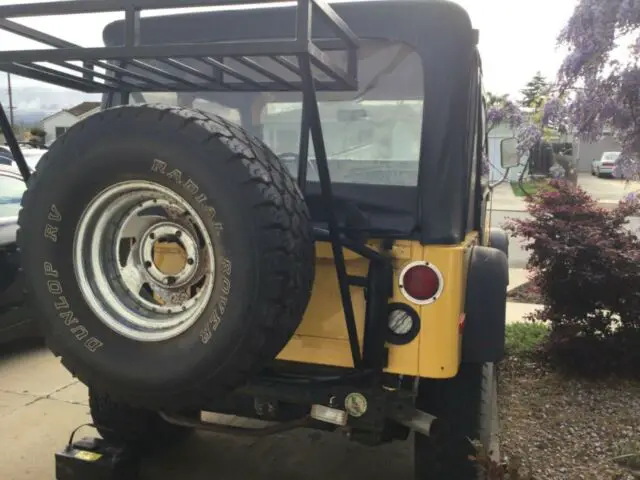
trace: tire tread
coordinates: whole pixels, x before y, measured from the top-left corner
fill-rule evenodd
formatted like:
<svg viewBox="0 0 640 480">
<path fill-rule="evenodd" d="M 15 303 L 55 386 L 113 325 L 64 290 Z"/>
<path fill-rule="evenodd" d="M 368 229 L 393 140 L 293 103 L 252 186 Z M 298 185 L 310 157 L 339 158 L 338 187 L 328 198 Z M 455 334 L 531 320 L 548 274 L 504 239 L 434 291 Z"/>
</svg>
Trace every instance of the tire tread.
<svg viewBox="0 0 640 480">
<path fill-rule="evenodd" d="M 222 142 L 232 152 L 226 162 L 241 162 L 248 174 L 248 179 L 240 183 L 239 188 L 261 193 L 261 200 L 251 205 L 251 209 L 260 212 L 261 222 L 257 225 L 259 238 L 269 239 L 260 252 L 259 266 L 263 280 L 273 276 L 286 280 L 274 283 L 280 286 L 279 291 L 264 297 L 260 314 L 261 320 L 256 322 L 256 329 L 246 333 L 242 340 L 243 354 L 235 359 L 234 369 L 223 376 L 214 375 L 179 391 L 168 392 L 163 398 L 151 399 L 145 393 L 139 396 L 133 392 L 113 392 L 115 396 L 122 393 L 129 403 L 145 405 L 152 401 L 156 407 L 196 406 L 207 400 L 237 387 L 275 357 L 294 333 L 300 322 L 306 308 L 314 277 L 314 247 L 309 213 L 302 194 L 288 171 L 274 153 L 260 140 L 219 116 L 196 110 L 159 104 L 145 104 L 133 106 L 119 106 L 97 113 L 73 126 L 52 144 L 48 152 L 43 156 L 28 183 L 19 215 L 17 239 L 20 250 L 29 251 L 29 240 L 20 233 L 30 221 L 30 212 L 42 208 L 31 203 L 33 191 L 47 187 L 42 182 L 47 176 L 47 170 L 57 166 L 47 157 L 60 158 L 59 153 L 70 140 L 85 133 L 88 126 L 97 122 L 113 121 L 114 116 L 121 119 L 127 116 L 138 117 L 144 114 L 155 114 L 157 122 L 170 121 L 177 116 L 183 118 L 181 129 L 197 134 L 206 133 L 202 146 L 215 142 Z M 47 321 L 42 321 L 48 346 L 70 372 L 85 384 L 105 392 L 111 392 L 112 388 L 99 377 L 91 376 L 77 361 L 71 361 L 65 356 L 57 338 L 47 328 Z"/>
</svg>

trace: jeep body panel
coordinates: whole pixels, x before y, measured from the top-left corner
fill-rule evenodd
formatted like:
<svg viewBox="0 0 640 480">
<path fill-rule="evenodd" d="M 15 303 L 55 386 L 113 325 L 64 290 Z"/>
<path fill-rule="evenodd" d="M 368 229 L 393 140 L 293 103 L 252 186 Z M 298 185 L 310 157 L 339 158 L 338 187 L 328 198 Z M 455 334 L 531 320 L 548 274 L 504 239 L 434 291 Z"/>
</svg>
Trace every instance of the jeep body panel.
<svg viewBox="0 0 640 480">
<path fill-rule="evenodd" d="M 420 318 L 420 330 L 418 336 L 406 345 L 386 344 L 389 350 L 387 373 L 436 378 L 448 378 L 456 375 L 460 362 L 461 322 L 463 318 L 469 251 L 479 240 L 476 233 L 468 235 L 464 242 L 456 246 L 438 245 L 423 246 L 418 241 L 397 241 L 391 251 L 394 258 L 394 275 L 393 296 L 389 302 L 406 304 L 415 310 Z M 316 247 L 316 277 L 311 300 L 301 325 L 279 356 L 279 360 L 352 368 L 353 365 L 330 244 L 317 242 Z M 424 305 L 415 305 L 403 295 L 398 282 L 400 272 L 407 264 L 423 260 L 427 261 L 438 268 L 444 280 L 442 294 L 432 303 Z M 364 289 L 352 286 L 351 293 L 361 346 L 363 341 L 365 306 Z M 349 275 L 367 275 L 368 261 L 355 253 L 344 250 Z"/>
</svg>

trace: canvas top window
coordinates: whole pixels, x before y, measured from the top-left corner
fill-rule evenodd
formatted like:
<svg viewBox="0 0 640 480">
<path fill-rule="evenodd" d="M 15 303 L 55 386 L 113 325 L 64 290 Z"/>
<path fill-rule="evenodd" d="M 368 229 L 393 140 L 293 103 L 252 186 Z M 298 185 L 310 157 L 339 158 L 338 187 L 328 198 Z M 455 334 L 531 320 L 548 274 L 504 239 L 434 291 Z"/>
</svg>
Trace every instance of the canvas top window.
<svg viewBox="0 0 640 480">
<path fill-rule="evenodd" d="M 327 156 L 333 181 L 339 183 L 410 186 L 417 186 L 423 109 L 423 68 L 421 58 L 406 44 L 378 39 L 367 39 L 359 50 L 359 91 L 318 92 L 318 100 Z M 299 145 L 301 136 L 302 94 L 298 91 L 276 92 L 221 92 L 136 94 L 132 96 L 132 102 L 160 102 L 196 108 L 220 115 L 258 135 L 283 159 L 293 175 L 297 174 Z M 270 59 L 265 58 L 256 60 L 286 80 L 293 82 L 298 78 L 296 74 Z M 308 175 L 308 182 L 318 182 L 313 145 L 310 141 Z M 257 81 L 264 80 L 259 74 L 227 59 L 229 67 Z M 346 66 L 346 52 L 335 51 L 327 53 L 337 65 Z M 323 73 L 316 71 L 319 82 L 323 81 Z M 231 83 L 239 80 L 229 77 L 223 79 Z M 193 61 L 192 67 L 204 68 Z M 286 58 L 290 62 L 296 64 L 295 58 Z"/>
</svg>

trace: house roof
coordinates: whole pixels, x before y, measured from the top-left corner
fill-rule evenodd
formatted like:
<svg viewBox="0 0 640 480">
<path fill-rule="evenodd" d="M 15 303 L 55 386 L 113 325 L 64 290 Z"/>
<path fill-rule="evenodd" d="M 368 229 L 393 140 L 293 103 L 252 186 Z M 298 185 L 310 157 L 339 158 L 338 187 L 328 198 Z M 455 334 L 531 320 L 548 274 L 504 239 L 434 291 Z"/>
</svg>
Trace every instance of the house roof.
<svg viewBox="0 0 640 480">
<path fill-rule="evenodd" d="M 70 114 L 78 118 L 95 109 L 101 106 L 101 102 L 83 102 L 71 108 L 61 110 L 45 117 L 40 121 L 40 124 L 53 118 L 65 112 Z"/>
<path fill-rule="evenodd" d="M 75 106 L 65 110 L 75 116 L 79 117 L 99 107 L 102 104 L 99 102 L 92 102 L 86 101 L 88 102 L 83 102 Z"/>
</svg>

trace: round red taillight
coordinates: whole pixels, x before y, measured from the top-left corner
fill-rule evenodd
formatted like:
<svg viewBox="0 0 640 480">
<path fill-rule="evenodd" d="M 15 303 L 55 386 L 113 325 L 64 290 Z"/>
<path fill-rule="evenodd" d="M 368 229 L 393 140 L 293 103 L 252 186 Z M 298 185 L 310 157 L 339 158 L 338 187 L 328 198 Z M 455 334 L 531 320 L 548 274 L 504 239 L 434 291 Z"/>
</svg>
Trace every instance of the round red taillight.
<svg viewBox="0 0 640 480">
<path fill-rule="evenodd" d="M 441 293 L 444 285 L 443 278 L 441 274 L 436 267 L 426 262 L 413 262 L 405 267 L 401 273 L 400 278 L 400 288 L 403 293 L 410 301 L 420 304 L 427 304 L 436 300 Z"/>
</svg>

